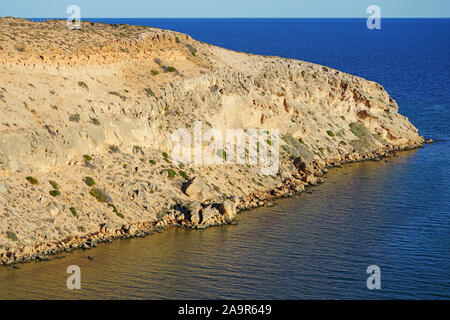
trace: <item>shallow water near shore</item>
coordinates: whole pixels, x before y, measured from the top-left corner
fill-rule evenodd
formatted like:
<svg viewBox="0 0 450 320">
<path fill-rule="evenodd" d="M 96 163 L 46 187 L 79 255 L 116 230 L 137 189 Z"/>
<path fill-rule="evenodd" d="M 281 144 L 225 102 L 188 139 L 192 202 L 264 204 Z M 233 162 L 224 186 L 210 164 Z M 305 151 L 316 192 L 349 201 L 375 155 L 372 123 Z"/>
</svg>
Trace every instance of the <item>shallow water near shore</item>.
<svg viewBox="0 0 450 320">
<path fill-rule="evenodd" d="M 297 197 L 279 200 L 274 208 L 262 208 L 238 214 L 237 226 L 222 226 L 197 231 L 174 229 L 144 238 L 115 241 L 87 251 L 77 250 L 61 259 L 45 262 L 21 264 L 19 269 L 0 267 L 0 299 L 43 299 L 174 298 L 337 299 L 450 299 L 450 188 L 450 141 L 448 131 L 450 120 L 450 61 L 447 56 L 450 51 L 450 19 L 383 19 L 380 32 L 365 29 L 365 19 L 88 19 L 110 23 L 142 24 L 186 32 L 195 38 L 232 49 L 299 59 L 322 64 L 379 82 L 398 103 L 402 114 L 406 115 L 425 137 L 431 137 L 438 142 L 417 150 L 402 152 L 386 161 L 357 163 L 330 170 L 322 184 Z M 381 268 L 381 290 L 368 290 L 366 286 L 366 268 L 373 263 Z M 81 269 L 81 290 L 67 290 L 68 265 L 78 265 Z M 93 255 L 95 260 L 88 260 L 87 255 Z"/>
<path fill-rule="evenodd" d="M 238 214 L 238 225 L 215 227 L 203 230 L 185 230 L 176 228 L 144 238 L 115 241 L 111 244 L 100 244 L 96 249 L 80 250 L 65 254 L 65 258 L 19 265 L 19 270 L 10 266 L 0 268 L 0 298 L 7 299 L 37 298 L 66 299 L 154 298 L 159 299 L 225 298 L 284 299 L 372 298 L 376 299 L 405 298 L 450 298 L 449 283 L 450 275 L 448 254 L 450 250 L 448 212 L 446 205 L 450 200 L 446 180 L 436 179 L 428 174 L 429 161 L 423 161 L 433 154 L 437 162 L 442 151 L 438 143 L 422 149 L 400 153 L 398 157 L 379 162 L 356 163 L 333 169 L 326 175 L 325 183 L 309 189 L 303 194 L 294 198 L 279 200 L 274 208 L 260 208 Z M 368 290 L 366 286 L 366 268 L 373 263 L 381 267 L 382 289 L 377 291 Z M 66 267 L 77 264 L 81 269 L 81 290 L 68 290 L 66 286 Z M 444 167 L 442 174 L 448 174 L 448 169 Z M 94 255 L 94 260 L 87 259 L 88 255 Z"/>
</svg>

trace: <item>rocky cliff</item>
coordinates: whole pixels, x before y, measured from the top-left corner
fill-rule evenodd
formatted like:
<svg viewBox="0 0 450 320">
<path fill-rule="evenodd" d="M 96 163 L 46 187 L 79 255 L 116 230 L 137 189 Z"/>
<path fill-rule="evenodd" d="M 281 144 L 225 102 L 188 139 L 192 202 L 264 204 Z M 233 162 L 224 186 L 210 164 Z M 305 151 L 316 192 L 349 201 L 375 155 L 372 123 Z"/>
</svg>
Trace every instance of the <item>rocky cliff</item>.
<svg viewBox="0 0 450 320">
<path fill-rule="evenodd" d="M 73 248 L 95 246 L 97 242 L 132 236 L 141 236 L 172 225 L 196 228 L 232 222 L 237 211 L 262 205 L 271 199 L 302 192 L 307 184 L 315 184 L 328 167 L 348 162 L 383 157 L 397 150 L 422 146 L 423 139 L 407 118 L 398 113 L 398 106 L 381 85 L 327 67 L 301 61 L 235 52 L 197 41 L 184 34 L 140 26 L 112 25 L 83 22 L 80 30 L 67 30 L 65 21 L 30 22 L 22 19 L 0 18 L 0 262 L 4 264 L 34 259 Z M 275 175 L 263 175 L 258 165 L 244 164 L 201 165 L 175 163 L 169 156 L 174 144 L 171 139 L 172 132 L 181 128 L 192 131 L 196 121 L 201 121 L 204 130 L 212 128 L 222 131 L 230 128 L 278 130 L 281 138 L 279 172 Z"/>
</svg>

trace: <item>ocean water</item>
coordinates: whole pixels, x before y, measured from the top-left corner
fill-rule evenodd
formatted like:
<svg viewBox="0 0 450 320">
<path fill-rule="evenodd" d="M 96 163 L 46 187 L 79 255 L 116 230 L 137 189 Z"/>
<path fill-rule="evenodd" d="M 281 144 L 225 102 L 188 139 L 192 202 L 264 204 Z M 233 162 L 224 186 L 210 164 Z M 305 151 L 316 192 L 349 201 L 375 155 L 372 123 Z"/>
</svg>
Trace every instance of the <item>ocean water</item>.
<svg viewBox="0 0 450 320">
<path fill-rule="evenodd" d="M 87 251 L 76 251 L 59 260 L 21 265 L 19 270 L 8 267 L 0 268 L 0 298 L 71 298 L 100 299 L 104 298 L 223 299 L 238 298 L 271 299 L 450 299 L 450 143 L 448 126 L 450 122 L 450 19 L 382 19 L 382 30 L 367 30 L 364 19 L 87 19 L 93 21 L 146 25 L 188 33 L 196 39 L 235 50 L 299 59 L 325 65 L 378 82 L 397 100 L 402 114 L 406 115 L 425 137 L 433 138 L 436 142 L 421 149 L 401 153 L 385 162 L 364 162 L 330 170 L 325 183 L 298 197 L 277 201 L 275 208 L 263 208 L 241 213 L 236 226 L 222 226 L 199 231 L 173 230 L 143 238 L 119 241 Z M 82 290 L 67 290 L 65 269 L 72 264 L 80 265 L 82 272 Z M 368 290 L 366 286 L 366 267 L 376 264 L 381 268 L 381 290 Z M 94 255 L 95 260 L 88 260 L 86 255 Z"/>
</svg>

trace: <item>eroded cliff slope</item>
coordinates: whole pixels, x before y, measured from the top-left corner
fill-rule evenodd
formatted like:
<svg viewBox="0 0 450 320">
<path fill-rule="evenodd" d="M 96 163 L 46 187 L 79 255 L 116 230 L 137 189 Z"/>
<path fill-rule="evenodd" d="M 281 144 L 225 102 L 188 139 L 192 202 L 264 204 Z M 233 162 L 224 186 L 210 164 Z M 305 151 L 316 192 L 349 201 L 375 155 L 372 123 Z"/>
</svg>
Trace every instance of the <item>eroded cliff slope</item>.
<svg viewBox="0 0 450 320">
<path fill-rule="evenodd" d="M 65 21 L 31 22 L 22 19 L 0 18 L 0 262 L 5 263 L 34 259 L 47 254 L 82 246 L 93 246 L 97 241 L 144 234 L 171 224 L 189 227 L 199 227 L 232 222 L 237 210 L 261 205 L 267 200 L 303 191 L 305 185 L 314 184 L 328 166 L 387 155 L 391 151 L 421 146 L 424 140 L 407 118 L 398 113 L 398 105 L 379 84 L 326 67 L 301 61 L 235 52 L 199 42 L 184 34 L 140 26 L 112 25 L 83 22 L 80 30 L 67 30 Z M 169 156 L 173 146 L 171 135 L 177 129 L 193 130 L 195 121 L 201 121 L 204 129 L 251 129 L 280 130 L 280 161 L 278 175 L 263 175 L 258 165 L 242 164 L 203 165 L 174 163 Z"/>
</svg>

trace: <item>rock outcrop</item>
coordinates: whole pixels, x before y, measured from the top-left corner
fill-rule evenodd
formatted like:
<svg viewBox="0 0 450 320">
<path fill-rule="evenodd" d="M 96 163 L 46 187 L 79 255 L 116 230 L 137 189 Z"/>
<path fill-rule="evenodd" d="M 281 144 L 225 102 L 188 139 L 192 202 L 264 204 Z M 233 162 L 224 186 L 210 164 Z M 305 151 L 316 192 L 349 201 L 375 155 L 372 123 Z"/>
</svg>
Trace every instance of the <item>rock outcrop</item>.
<svg viewBox="0 0 450 320">
<path fill-rule="evenodd" d="M 318 183 L 326 168 L 348 162 L 380 158 L 399 150 L 422 146 L 424 140 L 407 118 L 398 113 L 397 103 L 379 84 L 327 67 L 301 61 L 235 52 L 197 41 L 185 34 L 140 26 L 112 25 L 83 22 L 80 30 L 68 30 L 64 21 L 31 22 L 23 19 L 0 18 L 0 263 L 7 264 L 44 257 L 49 254 L 81 247 L 93 247 L 100 241 L 146 235 L 172 225 L 193 228 L 232 223 L 238 210 L 254 208 L 274 199 L 301 193 L 306 186 Z M 171 139 L 172 132 L 181 128 L 192 132 L 196 121 L 201 121 L 204 130 L 249 129 L 278 130 L 281 137 L 279 167 L 276 175 L 263 175 L 258 165 L 225 163 L 219 165 L 177 164 L 169 155 L 175 144 Z"/>
<path fill-rule="evenodd" d="M 209 186 L 199 177 L 194 177 L 193 179 L 187 182 L 185 187 L 184 188 L 184 193 L 191 198 L 201 202 L 206 201 L 212 198 L 213 195 L 211 191 Z"/>
</svg>

